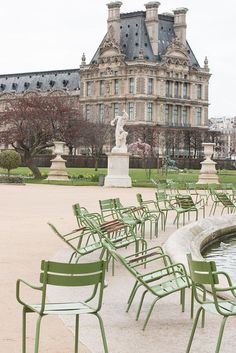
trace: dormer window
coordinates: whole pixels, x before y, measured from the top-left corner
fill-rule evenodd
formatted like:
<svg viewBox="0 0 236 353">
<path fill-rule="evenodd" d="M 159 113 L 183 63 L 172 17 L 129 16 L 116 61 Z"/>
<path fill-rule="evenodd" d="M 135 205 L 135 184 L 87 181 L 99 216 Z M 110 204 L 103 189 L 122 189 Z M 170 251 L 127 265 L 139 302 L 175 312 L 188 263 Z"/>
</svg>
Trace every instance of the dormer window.
<svg viewBox="0 0 236 353">
<path fill-rule="evenodd" d="M 55 81 L 51 80 L 49 82 L 50 87 L 53 87 L 55 85 Z"/>
<path fill-rule="evenodd" d="M 18 85 L 16 84 L 18 83 L 12 83 L 12 90 L 16 90 Z"/>
<path fill-rule="evenodd" d="M 67 86 L 69 82 L 68 80 L 63 80 L 62 84 L 63 82 L 63 87 L 67 87 Z"/>
</svg>

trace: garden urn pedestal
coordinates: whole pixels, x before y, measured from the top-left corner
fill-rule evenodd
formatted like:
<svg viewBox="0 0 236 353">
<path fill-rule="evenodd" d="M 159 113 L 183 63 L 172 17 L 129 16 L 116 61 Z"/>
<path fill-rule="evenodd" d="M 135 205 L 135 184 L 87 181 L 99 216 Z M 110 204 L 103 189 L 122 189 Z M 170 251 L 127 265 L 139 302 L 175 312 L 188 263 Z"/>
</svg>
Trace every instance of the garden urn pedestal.
<svg viewBox="0 0 236 353">
<path fill-rule="evenodd" d="M 69 179 L 65 163 L 67 162 L 60 156 L 62 155 L 64 151 L 64 147 L 65 143 L 61 141 L 54 141 L 56 157 L 55 158 L 51 160 L 51 167 L 50 167 L 47 180 L 57 180 L 68 181 Z"/>
<path fill-rule="evenodd" d="M 203 143 L 204 150 L 204 154 L 206 158 L 202 163 L 201 161 L 201 168 L 198 183 L 196 184 L 218 184 L 219 182 L 217 173 L 216 166 L 217 163 L 212 160 L 211 158 L 215 144 L 216 143 Z"/>
</svg>

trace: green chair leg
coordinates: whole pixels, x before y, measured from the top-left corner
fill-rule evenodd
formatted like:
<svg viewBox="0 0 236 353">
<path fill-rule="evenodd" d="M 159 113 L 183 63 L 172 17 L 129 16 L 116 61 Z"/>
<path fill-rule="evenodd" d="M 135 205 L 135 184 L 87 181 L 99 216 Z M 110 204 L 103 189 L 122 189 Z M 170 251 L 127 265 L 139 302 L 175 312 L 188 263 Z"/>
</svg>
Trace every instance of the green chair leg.
<svg viewBox="0 0 236 353">
<path fill-rule="evenodd" d="M 35 344 L 35 348 L 34 353 L 38 353 L 39 349 L 39 343 L 40 333 L 40 329 L 42 317 L 40 314 L 37 320 L 36 329 Z"/>
<path fill-rule="evenodd" d="M 27 314 L 25 307 L 23 307 L 22 320 L 22 353 L 26 353 L 26 312 Z"/>
<path fill-rule="evenodd" d="M 200 307 L 197 312 L 194 321 L 190 337 L 187 348 L 186 353 L 189 353 L 191 348 L 192 343 L 196 329 L 199 317 L 201 313 L 201 312 L 203 309 L 204 308 Z"/>
<path fill-rule="evenodd" d="M 145 296 L 148 291 L 146 291 L 148 290 L 144 291 L 141 297 L 140 303 L 138 309 L 136 316 L 136 322 L 139 318 L 139 317 L 141 310 L 144 299 Z"/>
<path fill-rule="evenodd" d="M 79 345 L 79 315 L 76 315 L 75 326 L 75 353 L 78 353 Z"/>
<path fill-rule="evenodd" d="M 106 339 L 105 331 L 102 318 L 101 317 L 98 313 L 93 314 L 98 318 L 101 332 L 104 349 L 104 352 L 107 353 L 109 353 Z"/>
<path fill-rule="evenodd" d="M 215 353 L 219 353 L 222 340 L 224 329 L 226 321 L 228 317 L 226 317 L 224 316 L 221 323 L 220 330 L 217 343 L 216 349 Z"/>
<path fill-rule="evenodd" d="M 145 320 L 144 327 L 143 325 L 143 329 L 144 331 L 146 327 L 149 320 L 154 307 L 156 303 L 159 299 L 160 298 L 156 298 L 153 302 L 150 308 L 147 316 Z"/>
</svg>

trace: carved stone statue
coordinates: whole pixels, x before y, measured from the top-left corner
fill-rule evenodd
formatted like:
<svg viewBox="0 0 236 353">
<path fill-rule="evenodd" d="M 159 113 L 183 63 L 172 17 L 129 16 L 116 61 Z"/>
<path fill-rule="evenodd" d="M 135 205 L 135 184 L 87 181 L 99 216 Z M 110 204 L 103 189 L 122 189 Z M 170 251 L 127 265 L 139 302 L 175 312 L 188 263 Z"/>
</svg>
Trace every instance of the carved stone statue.
<svg viewBox="0 0 236 353">
<path fill-rule="evenodd" d="M 112 152 L 125 152 L 126 154 L 127 150 L 126 140 L 127 138 L 128 132 L 124 130 L 124 126 L 127 121 L 128 115 L 124 110 L 122 116 L 117 116 L 111 121 L 111 125 L 114 126 L 116 125 L 115 133 L 115 137 L 116 143 L 115 147 L 113 147 Z"/>
</svg>

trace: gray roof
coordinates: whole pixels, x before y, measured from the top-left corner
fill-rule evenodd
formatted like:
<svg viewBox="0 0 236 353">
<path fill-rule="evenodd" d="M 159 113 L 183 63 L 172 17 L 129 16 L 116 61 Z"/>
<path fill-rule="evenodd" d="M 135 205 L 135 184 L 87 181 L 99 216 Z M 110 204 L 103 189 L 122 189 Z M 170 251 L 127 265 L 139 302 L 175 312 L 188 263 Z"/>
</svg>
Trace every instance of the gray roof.
<svg viewBox="0 0 236 353">
<path fill-rule="evenodd" d="M 125 60 L 133 60 L 138 58 L 141 47 L 143 49 L 144 57 L 146 60 L 154 62 L 157 61 L 161 61 L 161 57 L 164 52 L 175 36 L 174 29 L 174 19 L 173 15 L 166 15 L 162 14 L 158 15 L 159 21 L 159 36 L 158 55 L 154 55 L 151 46 L 145 22 L 146 16 L 146 11 L 139 11 L 123 14 L 121 14 L 121 26 L 120 24 L 121 34 L 120 43 L 123 54 L 125 54 Z M 187 44 L 187 48 L 189 56 L 191 66 L 195 66 L 200 67 L 188 43 Z M 92 63 L 96 62 L 98 58 L 99 50 L 97 50 L 91 62 Z"/>
<path fill-rule="evenodd" d="M 79 69 L 72 69 L 70 70 L 59 70 L 53 71 L 35 72 L 25 73 L 0 75 L 0 93 L 9 92 L 23 93 L 29 91 L 44 91 L 42 92 L 53 90 L 63 90 L 68 91 L 79 90 L 80 84 L 80 80 Z"/>
</svg>

